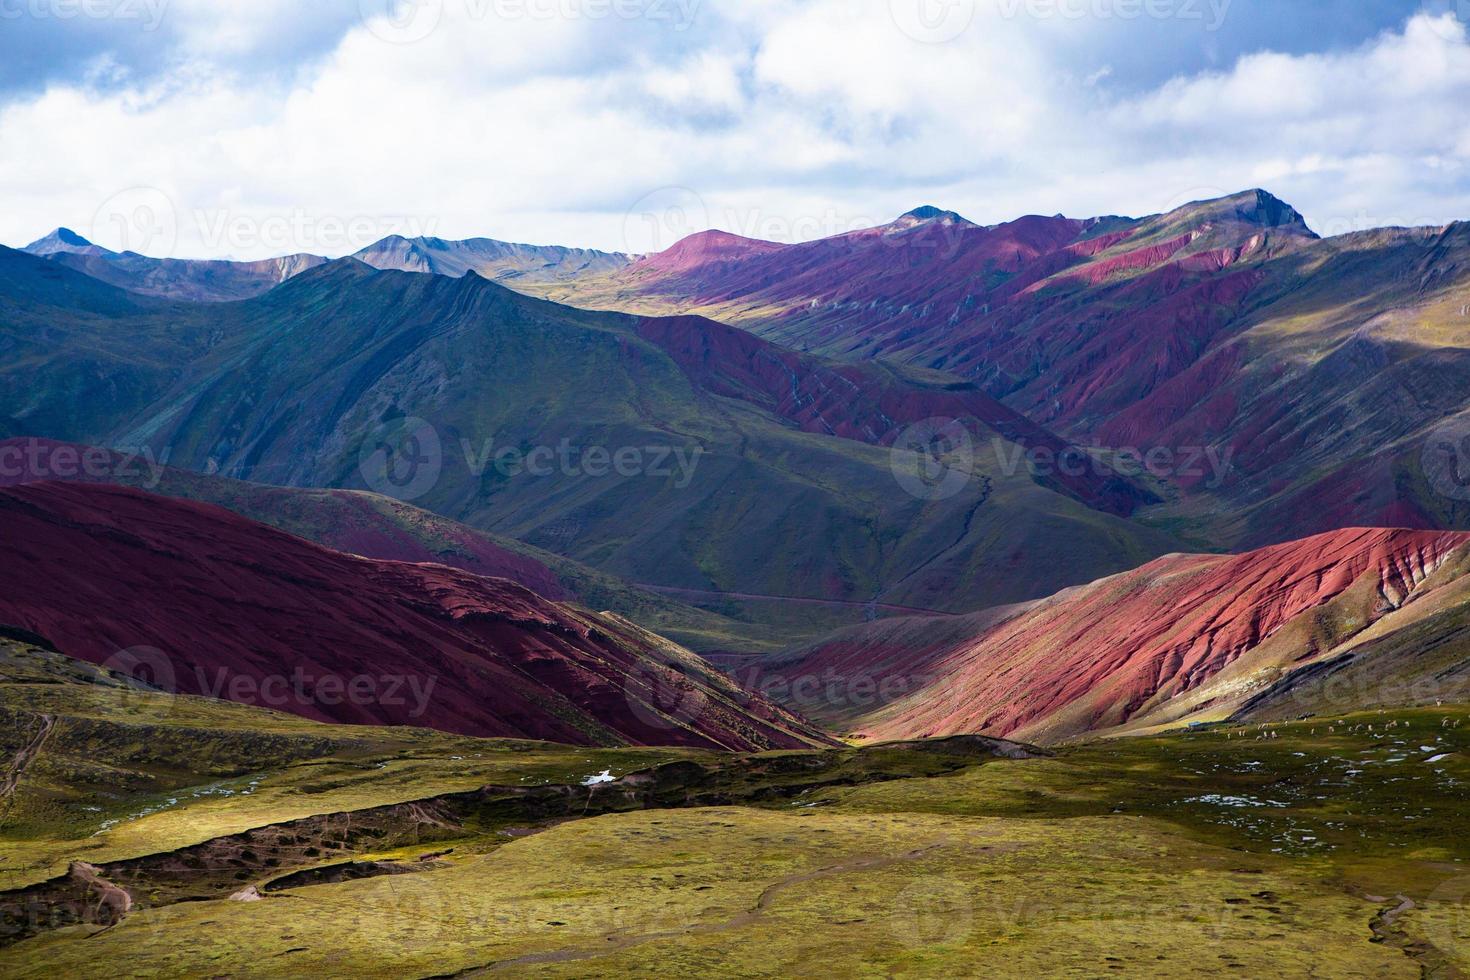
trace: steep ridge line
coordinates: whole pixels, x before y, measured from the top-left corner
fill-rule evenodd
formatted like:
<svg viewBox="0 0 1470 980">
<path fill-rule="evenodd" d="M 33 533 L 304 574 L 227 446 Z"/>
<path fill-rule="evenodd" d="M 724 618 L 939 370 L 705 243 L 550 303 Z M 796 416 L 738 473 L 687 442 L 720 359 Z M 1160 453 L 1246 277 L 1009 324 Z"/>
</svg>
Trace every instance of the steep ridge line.
<svg viewBox="0 0 1470 980">
<path fill-rule="evenodd" d="M 750 332 L 700 317 L 639 317 L 636 328 L 640 336 L 660 347 L 704 389 L 765 408 L 808 432 L 891 447 L 907 427 L 936 418 L 969 424 L 973 437 L 983 440 L 989 432 L 1030 451 L 1044 451 L 1059 459 L 1074 453 L 1086 466 L 1060 466 L 1036 481 L 1095 509 L 1122 516 L 1159 500 L 1152 492 L 1112 472 L 1104 463 L 1087 458 L 1082 450 L 988 395 L 974 384 L 945 376 L 901 371 L 889 365 L 832 362 L 778 346 Z"/>
</svg>

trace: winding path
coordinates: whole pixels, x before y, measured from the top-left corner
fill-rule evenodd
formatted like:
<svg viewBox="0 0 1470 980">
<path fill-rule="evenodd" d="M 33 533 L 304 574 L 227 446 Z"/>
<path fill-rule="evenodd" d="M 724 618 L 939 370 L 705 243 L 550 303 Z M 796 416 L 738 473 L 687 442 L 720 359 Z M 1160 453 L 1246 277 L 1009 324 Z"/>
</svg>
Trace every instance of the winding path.
<svg viewBox="0 0 1470 980">
<path fill-rule="evenodd" d="M 42 713 L 40 729 L 16 754 L 4 775 L 0 779 L 0 802 L 4 803 L 5 809 L 0 815 L 0 823 L 9 809 L 12 797 L 26 769 L 34 760 L 54 730 L 56 721 L 54 716 Z"/>
</svg>

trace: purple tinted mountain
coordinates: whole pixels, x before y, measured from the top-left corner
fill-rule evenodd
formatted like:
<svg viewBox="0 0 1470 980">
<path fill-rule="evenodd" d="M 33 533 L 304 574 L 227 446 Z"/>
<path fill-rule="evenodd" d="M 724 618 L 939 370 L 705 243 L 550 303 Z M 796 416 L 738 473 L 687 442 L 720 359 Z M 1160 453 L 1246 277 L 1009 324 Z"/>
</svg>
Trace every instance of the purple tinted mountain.
<svg viewBox="0 0 1470 980">
<path fill-rule="evenodd" d="M 1319 238 L 1294 208 L 1262 190 L 1253 190 L 1139 219 L 1028 216 L 986 228 L 926 206 L 886 226 L 794 245 L 748 241 L 715 254 L 684 242 L 612 274 L 542 291 L 559 302 L 647 314 L 696 313 L 739 326 L 788 346 L 851 360 L 880 359 L 959 374 L 1029 418 L 1074 441 L 1142 451 L 1212 447 L 1231 462 L 1217 484 L 1210 473 L 1173 473 L 1172 493 L 1185 498 L 1150 515 L 1210 546 L 1248 547 L 1357 524 L 1470 527 L 1470 510 L 1459 493 L 1438 493 L 1422 462 L 1446 424 L 1455 433 L 1470 423 L 1470 223 L 1436 228 L 1387 228 Z"/>
</svg>

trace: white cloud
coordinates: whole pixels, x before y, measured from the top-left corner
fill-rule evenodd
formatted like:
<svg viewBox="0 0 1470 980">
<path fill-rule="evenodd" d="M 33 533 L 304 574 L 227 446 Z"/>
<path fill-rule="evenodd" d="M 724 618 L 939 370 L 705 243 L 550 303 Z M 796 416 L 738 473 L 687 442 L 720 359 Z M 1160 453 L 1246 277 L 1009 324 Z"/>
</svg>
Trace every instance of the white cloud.
<svg viewBox="0 0 1470 980">
<path fill-rule="evenodd" d="M 341 254 L 394 229 L 643 250 L 668 244 L 668 230 L 693 220 L 760 237 L 809 238 L 888 218 L 920 203 L 937 203 L 989 222 L 1031 212 L 1153 212 L 1202 187 L 1228 192 L 1264 183 L 1326 227 L 1367 212 L 1439 222 L 1469 215 L 1470 41 L 1454 19 L 1419 16 L 1354 48 L 1313 54 L 1249 53 L 1224 70 L 1184 75 L 1139 92 L 1074 55 L 1088 24 L 1001 17 L 992 3 L 952 42 L 928 45 L 899 29 L 885 0 L 684 0 L 524 0 L 447 1 L 438 27 L 415 43 L 393 44 L 360 22 L 316 62 L 283 75 L 247 73 L 232 56 L 271 41 L 270 21 L 299 6 L 273 0 L 269 17 L 241 0 L 205 9 L 189 3 L 180 31 L 194 39 L 186 69 L 170 81 L 102 91 L 77 83 L 0 106 L 0 171 L 7 175 L 0 240 L 20 244 L 63 222 L 110 245 L 115 195 L 135 186 L 157 187 L 174 203 L 179 254 L 263 255 L 299 249 Z"/>
<path fill-rule="evenodd" d="M 706 50 L 694 56 L 675 68 L 652 65 L 646 67 L 640 82 L 647 93 L 670 107 L 696 112 L 705 111 L 736 112 L 744 106 L 745 100 L 740 72 L 742 67 L 740 59 L 730 55 Z"/>
</svg>

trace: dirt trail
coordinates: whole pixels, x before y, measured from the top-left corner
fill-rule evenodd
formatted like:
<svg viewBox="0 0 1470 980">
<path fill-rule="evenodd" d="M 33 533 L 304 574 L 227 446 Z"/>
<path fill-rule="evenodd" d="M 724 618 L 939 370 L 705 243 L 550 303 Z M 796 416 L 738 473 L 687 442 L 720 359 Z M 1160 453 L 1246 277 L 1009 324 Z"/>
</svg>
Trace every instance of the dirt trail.
<svg viewBox="0 0 1470 980">
<path fill-rule="evenodd" d="M 948 839 L 941 839 L 925 846 L 896 855 L 863 855 L 810 871 L 784 877 L 765 888 L 751 908 L 720 922 L 695 924 L 679 929 L 642 933 L 613 932 L 603 935 L 599 944 L 533 953 L 434 978 L 440 980 L 480 977 L 499 970 L 534 964 L 572 962 L 596 958 L 651 942 L 684 936 L 718 934 L 745 927 L 754 923 L 766 914 L 780 894 L 796 886 L 839 875 L 883 869 L 894 865 L 918 860 L 949 843 Z M 1014 849 L 1015 845 L 1004 845 L 981 849 L 997 853 Z"/>
<path fill-rule="evenodd" d="M 38 755 L 55 728 L 56 720 L 54 716 L 42 714 L 40 729 L 16 754 L 3 777 L 0 777 L 0 803 L 4 804 L 0 812 L 0 826 L 3 826 L 10 809 L 13 795 L 25 771 Z"/>
<path fill-rule="evenodd" d="M 90 866 L 73 865 L 71 873 L 0 893 L 0 949 L 52 929 L 75 924 L 111 925 L 130 910 L 228 898 L 252 884 L 263 894 L 311 884 L 330 884 L 386 874 L 419 873 L 440 869 L 433 853 L 410 863 L 357 860 L 362 855 L 464 837 L 471 828 L 543 828 L 565 820 L 639 811 L 737 805 L 791 799 L 815 790 L 910 778 L 916 770 L 911 759 L 896 763 L 861 749 L 832 749 L 793 755 L 733 757 L 707 761 L 679 760 L 657 764 L 603 784 L 491 785 L 410 802 L 321 814 L 259 827 L 172 850 Z M 926 746 L 924 771 L 931 775 L 958 772 L 993 758 L 1014 758 L 1019 746 L 979 737 L 957 737 Z M 99 890 L 110 896 L 105 908 L 96 908 Z M 841 873 L 845 866 L 834 866 L 818 875 Z M 28 749 L 44 741 L 37 735 Z M 752 912 L 759 914 L 769 896 Z"/>
</svg>

